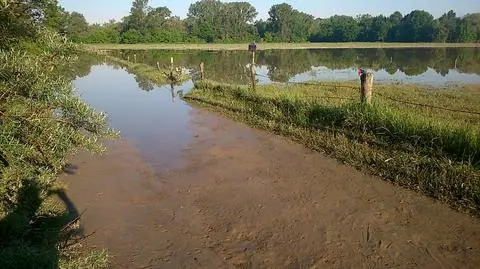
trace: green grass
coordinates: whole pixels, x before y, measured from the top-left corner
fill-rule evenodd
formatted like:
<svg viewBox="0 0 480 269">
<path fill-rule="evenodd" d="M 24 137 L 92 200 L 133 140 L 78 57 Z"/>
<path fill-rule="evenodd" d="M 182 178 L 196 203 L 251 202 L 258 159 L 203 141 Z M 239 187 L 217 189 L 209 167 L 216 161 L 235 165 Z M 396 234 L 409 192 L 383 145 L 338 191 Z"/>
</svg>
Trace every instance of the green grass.
<svg viewBox="0 0 480 269">
<path fill-rule="evenodd" d="M 425 48 L 466 47 L 480 47 L 480 44 L 476 43 L 393 43 L 371 42 L 346 42 L 342 43 L 258 43 L 258 50 L 287 49 L 322 49 L 345 48 Z M 205 44 L 163 44 L 87 44 L 83 45 L 88 49 L 109 50 L 143 50 L 152 49 L 175 50 L 247 50 L 249 44 L 213 44 L 209 43 Z"/>
<path fill-rule="evenodd" d="M 458 113 L 396 102 L 388 98 L 392 98 L 445 107 L 450 109 L 476 111 L 480 106 L 480 92 L 474 92 L 443 90 L 425 90 L 410 86 L 383 85 L 375 87 L 374 102 L 371 106 L 359 104 L 359 91 L 350 83 L 337 83 L 313 85 L 275 85 L 259 87 L 255 90 L 244 87 L 219 84 L 206 81 L 197 83 L 195 88 L 185 97 L 187 101 L 199 104 L 230 117 L 247 123 L 252 126 L 286 136 L 314 150 L 326 153 L 342 162 L 405 187 L 409 188 L 445 202 L 457 209 L 480 215 L 480 115 Z"/>
</svg>

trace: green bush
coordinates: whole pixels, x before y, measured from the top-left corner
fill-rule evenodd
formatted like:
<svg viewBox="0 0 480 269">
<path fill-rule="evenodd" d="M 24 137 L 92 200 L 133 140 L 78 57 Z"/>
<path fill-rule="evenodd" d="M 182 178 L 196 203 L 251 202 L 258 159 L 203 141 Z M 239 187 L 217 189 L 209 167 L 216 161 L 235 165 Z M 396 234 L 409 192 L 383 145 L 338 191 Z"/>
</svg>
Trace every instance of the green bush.
<svg viewBox="0 0 480 269">
<path fill-rule="evenodd" d="M 7 213 L 18 206 L 18 191 L 24 186 L 34 183 L 40 186 L 44 196 L 54 183 L 56 176 L 68 162 L 67 157 L 78 148 L 85 148 L 97 152 L 103 149 L 97 142 L 99 137 L 109 136 L 114 133 L 106 125 L 106 115 L 102 113 L 97 113 L 75 94 L 69 78 L 63 77 L 61 72 L 75 61 L 75 56 L 71 54 L 75 47 L 56 34 L 44 31 L 36 43 L 43 52 L 39 54 L 33 54 L 13 49 L 8 51 L 0 51 L 0 78 L 0 145 L 0 212 Z"/>
</svg>

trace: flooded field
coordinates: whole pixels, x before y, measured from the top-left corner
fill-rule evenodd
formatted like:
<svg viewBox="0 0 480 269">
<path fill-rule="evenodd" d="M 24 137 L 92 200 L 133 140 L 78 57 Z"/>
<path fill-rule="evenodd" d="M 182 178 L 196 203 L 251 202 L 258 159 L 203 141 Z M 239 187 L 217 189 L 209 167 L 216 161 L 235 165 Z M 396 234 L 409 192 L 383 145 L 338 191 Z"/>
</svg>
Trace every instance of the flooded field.
<svg viewBox="0 0 480 269">
<path fill-rule="evenodd" d="M 365 68 L 375 73 L 376 83 L 420 84 L 425 86 L 444 87 L 461 84 L 473 84 L 480 83 L 480 48 L 418 48 L 416 49 L 323 49 L 258 51 L 256 59 L 256 68 L 257 78 L 260 83 L 338 80 L 346 81 L 357 80 L 357 68 Z M 248 84 L 249 80 L 245 72 L 251 61 L 248 51 L 173 51 L 157 50 L 139 51 L 117 50 L 109 52 L 118 58 L 134 60 L 156 66 L 157 61 L 164 66 L 169 65 L 170 57 L 174 57 L 176 65 L 192 70 L 197 70 L 201 62 L 205 62 L 205 72 L 207 78 L 228 83 L 243 84 Z"/>
<path fill-rule="evenodd" d="M 74 83 L 80 95 L 90 104 L 100 110 L 108 113 L 112 127 L 120 130 L 122 138 L 132 143 L 155 167 L 159 171 L 176 168 L 178 164 L 176 160 L 180 151 L 194 135 L 188 129 L 189 114 L 192 109 L 179 98 L 180 91 L 191 89 L 194 85 L 190 82 L 173 89 L 169 86 L 148 88 L 148 92 L 142 88 L 143 83 L 135 81 L 135 76 L 117 67 L 102 64 L 92 66 L 89 74 L 82 78 L 78 78 Z"/>
<path fill-rule="evenodd" d="M 192 79 L 178 86 L 164 85 L 155 85 L 117 65 L 107 62 L 101 57 L 85 55 L 71 73 L 77 77 L 74 83 L 78 91 L 85 100 L 100 110 L 108 113 L 112 127 L 121 131 L 122 137 L 132 143 L 155 168 L 159 172 L 178 168 L 177 157 L 195 135 L 189 128 L 188 124 L 192 108 L 180 99 L 181 95 L 188 92 L 193 86 Z M 437 87 L 447 87 L 451 85 L 480 83 L 480 49 L 472 48 L 447 49 L 351 49 L 262 51 L 257 54 L 257 78 L 260 83 L 316 81 L 351 81 L 358 80 L 357 67 L 367 68 L 375 73 L 376 83 L 400 83 Z M 175 57 L 175 67 L 182 67 L 194 77 L 201 62 L 205 62 L 205 74 L 207 78 L 228 83 L 241 84 L 249 84 L 248 75 L 244 73 L 250 62 L 249 52 L 231 51 L 218 52 L 198 51 L 169 51 L 152 50 L 148 51 L 110 51 L 114 56 L 155 66 L 157 62 L 167 67 L 171 56 Z"/>
<path fill-rule="evenodd" d="M 111 268 L 353 268 L 361 264 L 368 268 L 477 268 L 480 263 L 479 256 L 478 219 L 454 211 L 443 204 L 365 174 L 281 137 L 251 128 L 185 103 L 179 96 L 193 88 L 192 80 L 178 86 L 156 86 L 116 65 L 107 63 L 102 58 L 84 57 L 73 72 L 78 76 L 74 84 L 82 98 L 97 109 L 108 113 L 110 124 L 121 132 L 121 140 L 109 144 L 108 154 L 102 158 L 80 153 L 72 162 L 75 171 L 64 177 L 69 187 L 68 194 L 80 212 L 86 212 L 82 217 L 82 229 L 91 236 L 85 241 L 85 245 L 108 249 L 112 256 Z M 228 60 L 244 66 L 248 60 L 248 53 L 204 53 L 176 54 L 176 61 L 192 71 L 201 60 L 207 62 L 207 75 L 217 74 L 229 82 Z M 307 79 L 313 68 L 296 66 L 292 55 L 289 63 L 278 63 L 275 68 L 264 63 L 259 69 L 276 81 Z M 149 53 L 150 61 L 138 53 L 138 60 L 152 64 L 157 61 L 167 62 L 168 53 L 161 53 L 162 58 Z M 344 68 L 352 73 L 347 79 L 357 79 L 353 66 Z M 224 70 L 219 66 L 216 74 L 212 68 L 216 62 L 225 64 Z M 232 76 L 232 82 L 242 83 Z"/>
</svg>

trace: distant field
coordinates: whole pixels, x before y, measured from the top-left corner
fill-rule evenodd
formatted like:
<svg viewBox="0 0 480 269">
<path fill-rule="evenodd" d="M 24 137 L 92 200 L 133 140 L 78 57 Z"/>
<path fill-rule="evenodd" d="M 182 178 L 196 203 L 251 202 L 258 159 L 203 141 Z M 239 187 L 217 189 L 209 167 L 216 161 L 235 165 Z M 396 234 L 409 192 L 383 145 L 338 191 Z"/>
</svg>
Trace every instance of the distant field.
<svg viewBox="0 0 480 269">
<path fill-rule="evenodd" d="M 354 42 L 350 43 L 259 43 L 256 47 L 260 50 L 285 49 L 324 49 L 347 48 L 451 48 L 480 47 L 480 43 L 387 43 L 373 42 L 369 43 L 361 42 Z M 86 44 L 83 45 L 90 49 L 111 50 L 123 49 L 134 50 L 159 49 L 168 50 L 245 50 L 248 48 L 248 44 Z"/>
</svg>

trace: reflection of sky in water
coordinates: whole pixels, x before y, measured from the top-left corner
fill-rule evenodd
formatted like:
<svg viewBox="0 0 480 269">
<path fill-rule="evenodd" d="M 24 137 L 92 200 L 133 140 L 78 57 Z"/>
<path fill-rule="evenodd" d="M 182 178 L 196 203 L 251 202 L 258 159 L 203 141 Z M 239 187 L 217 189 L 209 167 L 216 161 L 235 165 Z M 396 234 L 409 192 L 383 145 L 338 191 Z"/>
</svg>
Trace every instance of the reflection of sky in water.
<svg viewBox="0 0 480 269">
<path fill-rule="evenodd" d="M 163 171 L 167 167 L 175 167 L 180 157 L 180 150 L 185 148 L 193 136 L 188 127 L 190 107 L 177 97 L 173 101 L 170 86 L 156 87 L 150 92 L 143 91 L 139 88 L 134 76 L 121 69 L 116 69 L 107 65 L 93 66 L 89 75 L 76 80 L 74 84 L 81 97 L 97 109 L 108 113 L 111 126 L 121 131 L 121 136 L 134 144 L 144 158 L 152 164 L 157 171 Z M 183 86 L 175 88 L 175 93 L 180 90 L 193 88 L 193 84 L 190 82 Z"/>
<path fill-rule="evenodd" d="M 353 81 L 358 80 L 356 67 L 360 66 L 369 69 L 374 69 L 377 83 L 391 83 L 418 84 L 428 86 L 442 87 L 460 84 L 475 84 L 480 83 L 480 50 L 476 48 L 459 48 L 437 49 L 338 49 L 316 50 L 283 50 L 261 51 L 257 53 L 256 68 L 257 78 L 260 84 L 275 82 L 334 81 Z M 205 62 L 205 73 L 207 78 L 226 83 L 241 84 L 249 84 L 250 80 L 248 76 L 251 56 L 247 51 L 220 51 L 216 52 L 202 51 L 170 51 L 149 50 L 145 51 L 115 51 L 118 57 L 133 57 L 133 54 L 138 54 L 138 59 L 155 67 L 157 61 L 167 62 L 172 55 L 176 58 L 174 63 L 196 71 L 201 62 Z M 386 70 L 393 71 L 390 75 Z"/>
<path fill-rule="evenodd" d="M 397 70 L 393 75 L 384 70 L 374 71 L 369 70 L 374 73 L 376 82 L 381 83 L 417 84 L 422 85 L 442 87 L 444 86 L 462 84 L 480 84 L 480 75 L 461 73 L 454 69 L 450 69 L 448 73 L 444 76 L 443 76 L 432 68 L 428 68 L 427 71 L 419 75 L 410 76 L 399 70 Z M 319 67 L 312 67 L 311 71 L 306 72 L 296 75 L 289 79 L 289 82 L 322 81 L 358 81 L 358 73 L 357 68 L 353 67 L 348 69 L 331 69 L 321 66 Z M 257 78 L 260 84 L 268 84 L 273 82 L 269 77 L 269 67 L 265 65 L 256 67 Z"/>
</svg>

